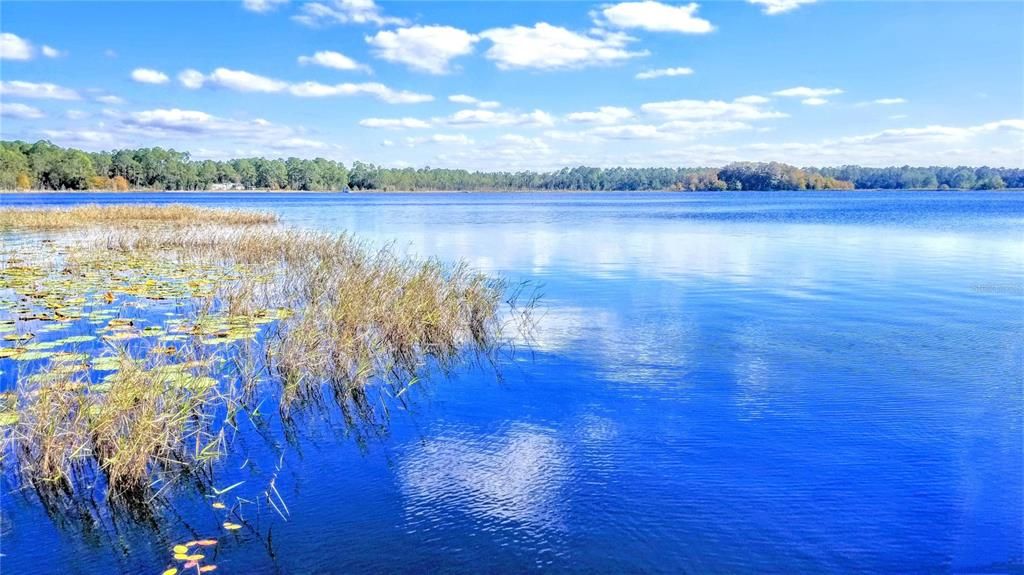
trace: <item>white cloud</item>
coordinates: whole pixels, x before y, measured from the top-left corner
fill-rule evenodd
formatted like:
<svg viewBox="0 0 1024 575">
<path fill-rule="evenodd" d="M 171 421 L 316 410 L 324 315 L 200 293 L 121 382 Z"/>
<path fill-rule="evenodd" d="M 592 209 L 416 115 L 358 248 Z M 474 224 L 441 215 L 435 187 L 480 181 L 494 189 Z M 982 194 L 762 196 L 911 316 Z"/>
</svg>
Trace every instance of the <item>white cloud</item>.
<svg viewBox="0 0 1024 575">
<path fill-rule="evenodd" d="M 958 127 L 939 125 L 932 125 L 919 128 L 900 128 L 888 129 L 875 133 L 859 136 L 840 138 L 835 142 L 849 144 L 929 144 L 946 144 L 952 141 L 965 140 L 981 135 L 999 132 L 1024 132 L 1024 119 L 1009 119 L 966 127 Z"/>
<path fill-rule="evenodd" d="M 251 73 L 246 71 L 223 68 L 218 68 L 205 78 L 205 83 L 241 92 L 252 92 L 271 93 L 283 91 L 289 86 L 286 82 Z"/>
<path fill-rule="evenodd" d="M 654 69 L 641 72 L 636 74 L 635 79 L 644 80 L 666 77 L 684 76 L 693 74 L 693 70 L 688 67 L 671 67 L 673 68 Z"/>
<path fill-rule="evenodd" d="M 379 100 L 392 104 L 410 104 L 428 102 L 433 100 L 433 96 L 407 91 L 395 90 L 379 83 L 344 83 L 332 85 L 327 85 L 314 82 L 306 82 L 291 85 L 288 89 L 291 94 L 301 97 L 321 97 L 359 95 L 364 94 L 373 96 Z"/>
<path fill-rule="evenodd" d="M 802 99 L 801 103 L 805 105 L 814 106 L 818 106 L 823 105 L 828 103 L 828 100 L 823 98 L 817 97 L 812 97 L 810 98 Z"/>
<path fill-rule="evenodd" d="M 275 10 L 278 6 L 287 4 L 289 0 L 243 0 L 242 4 L 245 9 L 253 12 L 264 13 Z"/>
<path fill-rule="evenodd" d="M 652 140 L 665 138 L 667 134 L 661 133 L 655 125 L 631 124 L 630 125 L 610 126 L 604 126 L 592 129 L 589 133 L 608 139 L 623 139 L 628 140 L 635 139 Z"/>
<path fill-rule="evenodd" d="M 115 136 L 111 133 L 106 131 L 92 130 L 55 130 L 49 129 L 41 131 L 47 138 L 54 141 L 60 145 L 79 147 L 86 148 L 98 145 L 107 146 L 111 144 L 115 141 Z"/>
<path fill-rule="evenodd" d="M 326 148 L 329 146 L 322 142 L 305 138 L 294 137 L 292 138 L 286 138 L 277 142 L 277 147 L 284 149 L 321 149 Z"/>
<path fill-rule="evenodd" d="M 200 89 L 205 81 L 205 76 L 197 70 L 191 69 L 182 70 L 178 75 L 178 80 L 183 86 L 189 89 Z"/>
<path fill-rule="evenodd" d="M 836 88 L 811 88 L 803 86 L 790 88 L 773 92 L 774 96 L 808 98 L 820 98 L 826 96 L 842 94 L 844 90 Z"/>
<path fill-rule="evenodd" d="M 41 52 L 45 57 L 50 58 L 55 58 L 63 56 L 64 54 L 63 52 L 57 49 L 47 45 L 43 45 L 41 48 Z"/>
<path fill-rule="evenodd" d="M 761 104 L 768 103 L 770 99 L 762 96 L 756 95 L 750 95 L 737 98 L 734 101 L 738 103 L 751 104 Z"/>
<path fill-rule="evenodd" d="M 571 122 L 583 123 L 606 124 L 616 124 L 624 120 L 632 118 L 634 115 L 632 111 L 624 107 L 604 106 L 593 112 L 581 112 L 571 113 L 566 116 L 566 119 Z"/>
<path fill-rule="evenodd" d="M 44 130 L 39 133 L 59 145 L 72 146 L 90 150 L 109 149 L 113 146 L 122 147 L 161 146 L 189 150 L 198 158 L 223 158 L 256 156 L 277 157 L 285 155 L 338 157 L 339 147 L 311 137 L 301 129 L 273 123 L 263 119 L 239 119 L 219 117 L 202 111 L 173 108 L 161 108 L 132 112 L 104 113 L 105 119 L 93 125 L 78 129 Z"/>
<path fill-rule="evenodd" d="M 463 134 L 436 134 L 426 137 L 410 137 L 405 139 L 406 145 L 412 147 L 424 144 L 468 145 L 474 144 L 474 140 Z"/>
<path fill-rule="evenodd" d="M 431 124 L 423 120 L 408 117 L 404 118 L 368 118 L 360 121 L 359 125 L 370 128 L 391 129 L 412 129 L 429 128 Z"/>
<path fill-rule="evenodd" d="M 80 99 L 79 94 L 74 90 L 51 83 L 36 83 L 24 81 L 0 81 L 0 95 L 11 97 L 22 98 L 54 99 L 63 100 L 75 100 Z"/>
<path fill-rule="evenodd" d="M 331 85 L 311 81 L 291 83 L 254 74 L 246 71 L 219 68 L 207 76 L 195 70 L 186 70 L 179 74 L 179 80 L 187 87 L 194 89 L 208 85 L 244 92 L 281 93 L 285 92 L 298 97 L 319 97 L 344 96 L 365 94 L 373 96 L 379 100 L 393 104 L 407 104 L 433 101 L 433 96 L 407 91 L 395 90 L 383 84 L 370 82 L 364 83 L 343 83 Z"/>
<path fill-rule="evenodd" d="M 502 70 L 521 69 L 537 69 L 546 70 L 580 68 L 588 66 L 612 64 L 629 59 L 649 55 L 647 51 L 630 52 L 625 46 L 634 39 L 624 34 L 603 32 L 592 35 L 579 34 L 564 28 L 541 22 L 531 27 L 518 26 L 490 29 L 482 32 L 480 36 L 494 42 L 484 55 L 489 59 L 496 62 L 497 67 Z"/>
<path fill-rule="evenodd" d="M 65 116 L 69 119 L 74 120 L 78 120 L 83 119 L 88 117 L 88 114 L 80 110 L 71 109 L 65 112 Z"/>
<path fill-rule="evenodd" d="M 212 115 L 199 111 L 175 109 L 156 109 L 133 113 L 128 116 L 129 123 L 141 126 L 170 130 L 194 132 L 199 131 L 206 131 L 216 120 Z"/>
<path fill-rule="evenodd" d="M 180 138 L 209 137 L 221 143 L 225 138 L 247 143 L 256 143 L 275 150 L 300 148 L 317 149 L 327 147 L 325 143 L 305 137 L 292 128 L 275 124 L 263 119 L 241 120 L 218 117 L 201 111 L 173 108 L 169 109 L 154 109 L 131 113 L 120 117 L 121 123 L 111 127 L 113 132 L 126 137 L 139 136 L 148 139 L 155 137 L 175 137 Z"/>
<path fill-rule="evenodd" d="M 907 100 L 903 98 L 881 98 L 879 99 L 875 99 L 870 103 L 881 105 L 896 105 L 903 104 L 907 103 Z"/>
<path fill-rule="evenodd" d="M 391 31 L 382 31 L 373 36 L 368 36 L 364 39 L 374 50 L 374 55 L 386 61 L 404 64 L 415 70 L 436 74 L 444 74 L 450 72 L 450 61 L 454 58 L 472 53 L 474 43 L 478 41 L 479 37 L 457 28 L 446 26 L 415 26 Z"/>
<path fill-rule="evenodd" d="M 691 34 L 704 34 L 714 30 L 714 26 L 708 21 L 695 15 L 700 6 L 696 3 L 674 6 L 650 0 L 638 2 L 625 2 L 604 7 L 600 11 L 600 17 L 594 17 L 598 24 L 607 24 L 620 28 L 634 28 L 657 32 L 671 32 Z"/>
<path fill-rule="evenodd" d="M 496 101 L 484 101 L 469 95 L 462 94 L 449 95 L 448 100 L 454 103 L 470 105 L 474 105 L 480 108 L 489 109 L 497 108 L 501 106 L 500 102 Z"/>
<path fill-rule="evenodd" d="M 19 103 L 4 102 L 0 101 L 0 116 L 12 118 L 25 119 L 39 119 L 46 116 L 41 110 L 31 106 Z"/>
<path fill-rule="evenodd" d="M 312 56 L 300 56 L 297 61 L 302 65 L 317 65 L 338 70 L 351 71 L 358 70 L 369 71 L 369 67 L 359 63 L 345 55 L 338 52 L 330 51 L 318 51 Z"/>
<path fill-rule="evenodd" d="M 99 96 L 94 99 L 99 102 L 110 105 L 119 105 L 124 103 L 124 99 L 114 95 L 105 95 L 103 96 Z"/>
<path fill-rule="evenodd" d="M 335 0 L 329 3 L 315 2 L 310 2 L 303 4 L 298 15 L 292 16 L 294 20 L 308 26 L 323 26 L 333 24 L 374 24 L 378 26 L 393 25 L 404 25 L 408 22 L 401 18 L 383 16 L 378 6 L 371 0 Z"/>
<path fill-rule="evenodd" d="M 685 99 L 642 104 L 641 109 L 645 112 L 655 114 L 671 120 L 715 119 L 736 120 L 755 120 L 787 117 L 784 113 L 765 109 L 756 104 L 736 101 L 732 102 L 713 100 L 689 100 Z"/>
<path fill-rule="evenodd" d="M 33 50 L 31 43 L 24 39 L 12 33 L 2 33 L 0 36 L 0 59 L 15 60 L 28 60 L 32 58 Z"/>
<path fill-rule="evenodd" d="M 761 5 L 763 13 L 769 15 L 775 15 L 787 12 L 796 9 L 801 5 L 814 3 L 817 0 L 747 0 L 750 4 Z"/>
<path fill-rule="evenodd" d="M 168 76 L 162 72 L 156 70 L 144 68 L 136 68 L 131 73 L 131 77 L 135 82 L 150 84 L 163 84 L 168 82 L 169 80 Z"/>
<path fill-rule="evenodd" d="M 550 126 L 554 124 L 554 118 L 546 112 L 537 110 L 527 113 L 497 112 L 492 110 L 482 109 L 464 109 L 444 118 L 435 118 L 434 123 L 441 124 L 468 126 L 510 126 L 514 125 L 529 126 Z"/>
</svg>

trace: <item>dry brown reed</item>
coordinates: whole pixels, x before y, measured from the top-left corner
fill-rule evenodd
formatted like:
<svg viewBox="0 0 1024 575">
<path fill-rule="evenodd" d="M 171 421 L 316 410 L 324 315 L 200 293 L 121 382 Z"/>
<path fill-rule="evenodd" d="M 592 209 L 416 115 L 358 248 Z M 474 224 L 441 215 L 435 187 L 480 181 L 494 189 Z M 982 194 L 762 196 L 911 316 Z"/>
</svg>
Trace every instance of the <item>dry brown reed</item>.
<svg viewBox="0 0 1024 575">
<path fill-rule="evenodd" d="M 153 204 L 123 204 L 109 205 L 87 204 L 63 208 L 32 208 L 10 207 L 0 208 L 0 229 L 8 228 L 18 230 L 54 230 L 84 228 L 99 226 L 134 226 L 150 224 L 160 224 L 181 225 L 202 223 L 224 225 L 250 225 L 276 223 L 278 219 L 274 213 L 241 210 L 209 208 L 180 204 L 157 205 Z"/>
</svg>

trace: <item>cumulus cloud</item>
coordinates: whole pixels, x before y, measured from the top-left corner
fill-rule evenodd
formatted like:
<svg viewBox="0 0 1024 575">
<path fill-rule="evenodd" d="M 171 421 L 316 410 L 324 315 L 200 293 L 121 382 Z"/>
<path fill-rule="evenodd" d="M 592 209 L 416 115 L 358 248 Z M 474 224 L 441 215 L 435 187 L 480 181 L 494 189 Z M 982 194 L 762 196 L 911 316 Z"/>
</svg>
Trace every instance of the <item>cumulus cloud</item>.
<svg viewBox="0 0 1024 575">
<path fill-rule="evenodd" d="M 140 111 L 121 116 L 119 125 L 113 127 L 114 132 L 132 136 L 141 134 L 145 136 L 168 137 L 206 137 L 215 138 L 219 141 L 226 138 L 248 143 L 256 143 L 274 149 L 292 149 L 301 148 L 318 149 L 326 147 L 325 143 L 306 137 L 294 129 L 276 124 L 260 118 L 248 120 L 242 120 L 219 117 L 202 111 L 167 108 Z"/>
<path fill-rule="evenodd" d="M 1008 119 L 971 126 L 961 127 L 938 125 L 931 125 L 919 128 L 903 128 L 887 129 L 875 133 L 859 136 L 841 138 L 835 141 L 839 143 L 854 144 L 891 144 L 895 143 L 906 144 L 947 143 L 953 141 L 970 139 L 980 135 L 991 134 L 999 132 L 1024 133 L 1024 119 Z"/>
<path fill-rule="evenodd" d="M 615 124 L 634 116 L 633 112 L 626 107 L 604 106 L 595 111 L 570 113 L 565 117 L 569 122 L 603 124 Z"/>
<path fill-rule="evenodd" d="M 771 99 L 758 95 L 750 95 L 737 98 L 733 101 L 740 103 L 751 104 L 761 104 L 768 103 Z"/>
<path fill-rule="evenodd" d="M 157 70 L 144 68 L 136 68 L 131 73 L 131 77 L 135 82 L 150 84 L 162 84 L 166 83 L 170 80 L 167 75 Z"/>
<path fill-rule="evenodd" d="M 310 2 L 303 4 L 298 15 L 293 16 L 293 20 L 308 26 L 318 27 L 334 24 L 373 24 L 378 26 L 395 25 L 404 25 L 408 22 L 401 18 L 384 16 L 373 0 L 335 0 L 327 3 L 319 2 Z"/>
<path fill-rule="evenodd" d="M 429 95 L 393 89 L 383 84 L 371 82 L 363 83 L 343 83 L 330 85 L 312 81 L 291 83 L 251 73 L 246 71 L 218 68 L 207 76 L 195 70 L 186 70 L 179 74 L 179 81 L 188 88 L 196 89 L 206 86 L 213 86 L 242 92 L 287 93 L 299 97 L 320 97 L 362 95 L 370 95 L 384 102 L 394 104 L 406 104 L 432 101 L 433 97 Z"/>
<path fill-rule="evenodd" d="M 189 89 L 200 89 L 205 81 L 205 76 L 197 70 L 191 69 L 182 70 L 178 75 L 178 80 L 183 86 Z"/>
<path fill-rule="evenodd" d="M 293 95 L 301 97 L 317 97 L 363 95 L 370 95 L 381 101 L 392 104 L 412 104 L 432 101 L 434 96 L 401 90 L 395 90 L 385 85 L 378 83 L 343 83 L 331 85 L 327 85 L 314 82 L 305 82 L 290 85 L 289 92 Z"/>
<path fill-rule="evenodd" d="M 50 58 L 57 58 L 63 56 L 64 54 L 63 52 L 57 49 L 47 45 L 43 45 L 41 48 L 41 52 L 45 57 Z"/>
<path fill-rule="evenodd" d="M 699 6 L 696 2 L 685 5 L 671 5 L 649 0 L 638 2 L 625 2 L 604 7 L 594 16 L 596 23 L 626 29 L 639 29 L 656 32 L 670 32 L 690 34 L 704 34 L 714 30 L 714 26 L 707 20 L 695 16 Z"/>
<path fill-rule="evenodd" d="M 103 95 L 95 98 L 96 101 L 102 103 L 110 105 L 119 105 L 124 103 L 124 99 L 114 95 Z"/>
<path fill-rule="evenodd" d="M 828 100 L 823 98 L 817 97 L 812 97 L 810 98 L 802 99 L 801 103 L 805 105 L 814 106 L 818 106 L 823 105 L 828 103 Z"/>
<path fill-rule="evenodd" d="M 624 34 L 599 31 L 590 35 L 579 34 L 564 28 L 541 22 L 531 27 L 518 26 L 490 29 L 480 33 L 481 37 L 490 40 L 493 44 L 484 55 L 503 70 L 520 69 L 538 69 L 545 70 L 579 68 L 590 66 L 613 64 L 629 59 L 649 55 L 648 51 L 629 51 L 625 47 L 635 39 Z"/>
<path fill-rule="evenodd" d="M 425 144 L 469 145 L 475 141 L 464 134 L 435 134 L 427 137 L 411 137 L 404 139 L 407 146 L 413 147 Z"/>
<path fill-rule="evenodd" d="M 844 90 L 836 88 L 813 88 L 802 86 L 790 88 L 773 92 L 773 95 L 784 97 L 813 98 L 819 98 L 827 96 L 842 94 Z"/>
<path fill-rule="evenodd" d="M 282 5 L 287 4 L 290 0 L 243 0 L 242 4 L 246 10 L 259 13 L 264 13 L 272 11 Z"/>
<path fill-rule="evenodd" d="M 370 128 L 387 129 L 400 129 L 409 128 L 414 129 L 429 128 L 432 124 L 420 119 L 407 117 L 405 118 L 368 118 L 360 121 L 359 125 Z"/>
<path fill-rule="evenodd" d="M 871 104 L 884 105 L 896 105 L 903 104 L 907 103 L 907 100 L 903 98 L 879 98 L 881 99 L 876 99 L 870 102 Z"/>
<path fill-rule="evenodd" d="M 456 112 L 446 117 L 433 119 L 436 124 L 442 124 L 464 126 L 550 126 L 554 124 L 554 118 L 546 112 L 540 110 L 524 113 L 500 112 L 484 109 L 464 109 Z"/>
<path fill-rule="evenodd" d="M 115 140 L 115 136 L 108 131 L 96 130 L 60 130 L 48 129 L 42 131 L 43 135 L 48 139 L 53 141 L 59 145 L 87 148 L 99 146 L 110 146 Z"/>
<path fill-rule="evenodd" d="M 12 33 L 2 33 L 0 36 L 0 59 L 13 60 L 28 60 L 32 58 L 33 50 L 31 43 L 24 39 Z"/>
<path fill-rule="evenodd" d="M 635 79 L 644 80 L 666 77 L 685 76 L 693 74 L 694 71 L 688 67 L 673 67 L 669 68 L 656 69 L 644 71 L 636 74 Z"/>
<path fill-rule="evenodd" d="M 310 56 L 300 56 L 297 60 L 300 65 L 315 65 L 345 71 L 357 71 L 355 70 L 369 71 L 368 67 L 359 63 L 345 55 L 338 52 L 330 51 L 319 51 Z"/>
<path fill-rule="evenodd" d="M 375 56 L 387 61 L 406 65 L 412 69 L 433 74 L 447 74 L 450 70 L 450 61 L 454 58 L 472 53 L 474 43 L 478 41 L 479 37 L 460 29 L 448 26 L 414 26 L 390 31 L 382 31 L 373 36 L 368 36 L 364 39 L 372 47 Z"/>
<path fill-rule="evenodd" d="M 23 81 L 0 81 L 0 95 L 18 98 L 52 99 L 63 100 L 77 100 L 81 98 L 75 90 L 57 85 L 52 83 L 38 83 Z"/>
<path fill-rule="evenodd" d="M 243 119 L 220 117 L 203 111 L 177 108 L 158 108 L 131 112 L 104 113 L 105 119 L 91 126 L 84 126 L 80 129 L 47 130 L 40 133 L 60 145 L 73 146 L 91 150 L 108 149 L 114 145 L 121 147 L 159 146 L 189 149 L 197 157 L 231 157 L 296 155 L 309 157 L 329 155 L 339 147 L 312 137 L 302 129 L 274 123 L 264 119 Z"/>
<path fill-rule="evenodd" d="M 480 108 L 491 109 L 500 107 L 500 102 L 496 101 L 486 101 L 464 94 L 453 94 L 448 97 L 449 102 L 468 105 L 473 105 Z"/>
<path fill-rule="evenodd" d="M 223 68 L 218 68 L 205 78 L 206 83 L 224 88 L 242 92 L 257 92 L 270 93 L 279 92 L 288 88 L 288 83 L 286 82 L 251 73 L 246 71 Z"/>
<path fill-rule="evenodd" d="M 771 15 L 775 15 L 791 11 L 797 8 L 801 5 L 814 3 L 817 0 L 748 0 L 749 4 L 760 5 L 764 14 Z"/>
<path fill-rule="evenodd" d="M 743 121 L 769 119 L 786 117 L 786 114 L 764 108 L 759 104 L 736 101 L 730 102 L 715 100 L 695 100 L 684 99 L 680 100 L 645 103 L 640 108 L 645 112 L 653 114 L 672 120 L 718 119 Z"/>
<path fill-rule="evenodd" d="M 45 117 L 45 114 L 37 108 L 25 104 L 8 102 L 0 102 L 0 116 L 11 118 L 24 119 L 39 119 Z"/>
</svg>

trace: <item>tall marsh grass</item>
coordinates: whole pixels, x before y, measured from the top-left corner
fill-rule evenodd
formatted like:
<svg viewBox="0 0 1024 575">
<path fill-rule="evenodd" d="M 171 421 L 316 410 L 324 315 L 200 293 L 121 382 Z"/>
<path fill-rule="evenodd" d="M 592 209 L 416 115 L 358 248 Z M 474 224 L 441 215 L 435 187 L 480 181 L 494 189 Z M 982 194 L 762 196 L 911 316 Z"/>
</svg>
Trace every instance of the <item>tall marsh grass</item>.
<svg viewBox="0 0 1024 575">
<path fill-rule="evenodd" d="M 0 210 L 0 224 L 37 230 L 43 221 L 81 221 L 84 214 L 96 222 L 160 222 L 168 225 L 135 227 L 114 225 L 108 230 L 68 235 L 76 246 L 53 265 L 53 275 L 84 275 L 98 269 L 125 275 L 158 268 L 145 262 L 173 262 L 173 268 L 197 275 L 184 279 L 197 284 L 205 281 L 200 270 L 231 268 L 234 274 L 191 303 L 179 327 L 188 339 L 132 358 L 122 349 L 117 372 L 98 386 L 87 371 L 69 370 L 54 362 L 32 377 L 17 380 L 18 422 L 5 432 L 6 449 L 22 477 L 37 487 L 72 488 L 81 469 L 98 469 L 114 494 L 145 492 L 157 478 L 208 464 L 222 450 L 225 431 L 273 397 L 284 419 L 307 405 L 322 405 L 330 397 L 347 419 L 378 417 L 378 409 L 389 410 L 387 398 L 403 402 L 407 391 L 435 368 L 445 373 L 471 358 L 493 362 L 495 352 L 511 340 L 509 329 L 528 329 L 532 301 L 522 303 L 504 279 L 484 275 L 463 264 L 402 256 L 389 247 L 372 248 L 350 237 L 271 226 L 228 226 L 224 223 L 267 223 L 273 217 L 175 206 L 169 209 L 138 206 L 91 206 L 64 210 Z M 59 231 L 80 226 L 60 223 Z"/>
<path fill-rule="evenodd" d="M 147 224 L 159 224 L 182 225 L 199 223 L 225 225 L 251 225 L 276 223 L 278 219 L 275 213 L 209 208 L 180 204 L 157 205 L 153 204 L 127 204 L 109 205 L 88 204 L 61 208 L 32 208 L 10 207 L 0 208 L 0 229 L 27 230 L 63 230 L 107 225 L 132 226 Z"/>
</svg>

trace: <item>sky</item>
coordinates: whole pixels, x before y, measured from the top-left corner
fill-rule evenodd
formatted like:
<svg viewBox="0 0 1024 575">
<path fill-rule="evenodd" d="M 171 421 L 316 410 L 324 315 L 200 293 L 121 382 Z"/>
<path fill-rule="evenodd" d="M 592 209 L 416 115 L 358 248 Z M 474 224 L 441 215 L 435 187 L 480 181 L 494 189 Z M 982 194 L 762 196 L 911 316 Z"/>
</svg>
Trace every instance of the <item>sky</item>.
<svg viewBox="0 0 1024 575">
<path fill-rule="evenodd" d="M 48 2 L 14 1 L 0 3 L 0 136 L 5 140 L 47 141 L 92 151 L 157 146 L 187 151 L 196 159 L 246 157 L 321 157 L 402 167 L 448 167 L 490 170 L 548 170 L 568 166 L 720 166 L 733 161 L 780 161 L 802 166 L 973 165 L 1024 167 L 1024 2 L 746 0 L 681 3 L 648 0 L 619 2 L 547 2 L 322 0 L 317 2 L 280 0 Z"/>
</svg>

